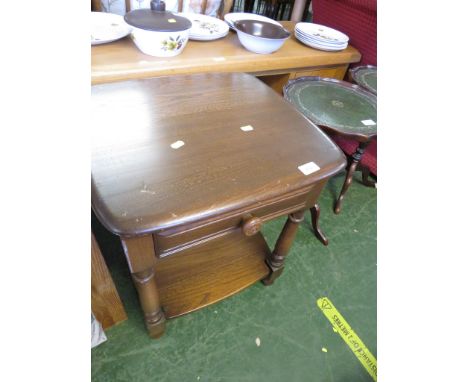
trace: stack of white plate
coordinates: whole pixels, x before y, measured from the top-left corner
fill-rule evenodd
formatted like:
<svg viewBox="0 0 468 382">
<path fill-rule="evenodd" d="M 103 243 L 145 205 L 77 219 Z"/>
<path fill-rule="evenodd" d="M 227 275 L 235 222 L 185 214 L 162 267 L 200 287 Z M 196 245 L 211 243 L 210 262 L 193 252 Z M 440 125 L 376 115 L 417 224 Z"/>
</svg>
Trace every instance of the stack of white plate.
<svg viewBox="0 0 468 382">
<path fill-rule="evenodd" d="M 234 29 L 233 25 L 235 21 L 242 20 L 253 20 L 269 22 L 274 24 L 281 25 L 280 23 L 272 19 L 265 16 L 249 13 L 237 12 L 239 13 L 229 13 L 224 16 L 224 19 L 231 28 Z"/>
<path fill-rule="evenodd" d="M 226 36 L 229 31 L 229 27 L 227 23 L 217 18 L 205 15 L 193 13 L 178 13 L 179 16 L 182 16 L 188 19 L 192 22 L 192 26 L 189 32 L 189 39 L 194 40 L 204 41 L 208 41 L 218 39 Z"/>
<path fill-rule="evenodd" d="M 295 29 L 295 37 L 304 44 L 316 49 L 328 51 L 339 51 L 344 49 L 348 46 L 349 37 L 343 33 L 331 28 L 322 25 L 311 23 L 301 22 L 296 24 Z"/>
</svg>

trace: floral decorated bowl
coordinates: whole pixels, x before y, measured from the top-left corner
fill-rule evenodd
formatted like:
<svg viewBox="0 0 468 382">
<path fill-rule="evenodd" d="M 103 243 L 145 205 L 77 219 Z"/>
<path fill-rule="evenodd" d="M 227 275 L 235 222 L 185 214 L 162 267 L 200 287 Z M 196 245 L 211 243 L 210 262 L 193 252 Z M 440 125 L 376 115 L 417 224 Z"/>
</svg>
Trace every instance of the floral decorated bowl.
<svg viewBox="0 0 468 382">
<path fill-rule="evenodd" d="M 188 41 L 188 30 L 175 32 L 165 32 L 147 31 L 135 27 L 131 33 L 131 37 L 137 47 L 144 53 L 151 56 L 162 57 L 170 57 L 175 56 L 181 53 L 185 47 Z"/>
<path fill-rule="evenodd" d="M 126 14 L 124 19 L 133 29 L 131 33 L 131 37 L 138 48 L 144 53 L 152 56 L 161 57 L 170 57 L 175 56 L 181 53 L 185 47 L 188 41 L 189 33 L 192 23 L 188 19 L 166 11 L 164 2 L 153 0 L 151 3 L 151 9 L 140 9 L 134 10 Z"/>
</svg>

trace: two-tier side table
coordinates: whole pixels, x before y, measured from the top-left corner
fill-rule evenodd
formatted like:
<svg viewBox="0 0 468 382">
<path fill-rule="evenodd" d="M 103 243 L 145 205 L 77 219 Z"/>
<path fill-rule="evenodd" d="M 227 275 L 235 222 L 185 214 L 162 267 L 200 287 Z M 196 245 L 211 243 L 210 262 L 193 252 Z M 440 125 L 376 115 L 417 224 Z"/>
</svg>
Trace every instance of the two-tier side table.
<svg viewBox="0 0 468 382">
<path fill-rule="evenodd" d="M 183 315 L 226 298 L 260 280 L 268 286 L 282 273 L 285 259 L 305 211 L 314 205 L 327 180 L 346 166 L 345 157 L 335 144 L 317 127 L 305 118 L 270 88 L 252 75 L 228 73 L 162 77 L 96 85 L 92 87 L 92 206 L 97 216 L 107 229 L 119 236 L 140 301 L 150 335 L 156 338 L 164 333 L 166 319 Z M 289 216 L 271 253 L 260 231 L 262 223 L 281 216 Z"/>
</svg>

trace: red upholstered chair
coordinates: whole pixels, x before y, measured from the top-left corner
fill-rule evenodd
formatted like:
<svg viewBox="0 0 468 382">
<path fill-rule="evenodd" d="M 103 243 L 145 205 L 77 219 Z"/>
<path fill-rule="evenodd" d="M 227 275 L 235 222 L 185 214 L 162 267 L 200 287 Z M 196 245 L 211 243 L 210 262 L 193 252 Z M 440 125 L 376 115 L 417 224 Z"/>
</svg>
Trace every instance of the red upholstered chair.
<svg viewBox="0 0 468 382">
<path fill-rule="evenodd" d="M 362 57 L 359 63 L 354 64 L 354 66 L 367 65 L 372 65 L 377 66 L 377 0 L 312 0 L 313 12 L 313 22 L 334 28 L 348 35 L 350 39 L 349 43 L 361 52 Z M 367 180 L 368 171 L 377 177 L 377 139 L 368 146 L 368 147 L 362 158 L 361 165 L 363 170 L 363 182 L 367 185 L 374 185 Z M 358 144 L 358 142 L 343 138 L 334 138 L 335 141 L 349 157 L 355 151 Z"/>
<path fill-rule="evenodd" d="M 312 0 L 313 10 L 313 22 L 334 28 L 348 35 L 350 39 L 350 44 L 360 51 L 362 58 L 360 62 L 353 65 L 372 65 L 377 66 L 377 0 Z"/>
</svg>

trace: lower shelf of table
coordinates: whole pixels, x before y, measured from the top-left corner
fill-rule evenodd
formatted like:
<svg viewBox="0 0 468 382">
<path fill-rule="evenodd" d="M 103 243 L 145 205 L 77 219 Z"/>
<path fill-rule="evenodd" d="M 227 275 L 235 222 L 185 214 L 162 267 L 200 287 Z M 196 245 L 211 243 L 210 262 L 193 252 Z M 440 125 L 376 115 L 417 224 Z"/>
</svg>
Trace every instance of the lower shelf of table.
<svg viewBox="0 0 468 382">
<path fill-rule="evenodd" d="M 158 260 L 155 267 L 156 279 L 162 305 L 166 318 L 176 317 L 215 303 L 244 289 L 267 276 L 270 273 L 265 261 L 270 251 L 261 233 L 247 237 L 238 229 L 222 236 L 184 250 Z"/>
</svg>

